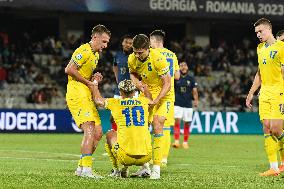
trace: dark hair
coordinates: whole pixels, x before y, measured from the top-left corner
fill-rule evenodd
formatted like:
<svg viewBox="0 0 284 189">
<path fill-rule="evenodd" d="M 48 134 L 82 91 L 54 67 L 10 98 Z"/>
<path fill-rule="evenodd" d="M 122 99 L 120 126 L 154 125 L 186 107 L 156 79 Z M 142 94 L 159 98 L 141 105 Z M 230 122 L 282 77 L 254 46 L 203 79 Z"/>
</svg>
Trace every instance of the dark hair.
<svg viewBox="0 0 284 189">
<path fill-rule="evenodd" d="M 92 36 L 95 34 L 101 34 L 105 33 L 110 37 L 111 37 L 111 33 L 104 25 L 98 24 L 100 25 L 96 25 L 92 30 Z"/>
<path fill-rule="evenodd" d="M 162 30 L 154 30 L 150 35 L 150 37 L 154 36 L 156 39 L 162 42 L 164 42 L 165 36 L 166 35 L 164 31 Z"/>
<path fill-rule="evenodd" d="M 133 48 L 138 49 L 149 49 L 150 44 L 149 39 L 145 34 L 140 34 L 136 35 L 133 39 Z"/>
<path fill-rule="evenodd" d="M 123 35 L 121 38 L 121 42 L 123 42 L 123 40 L 128 39 L 134 39 L 132 38 L 134 37 L 129 34 L 125 34 L 127 35 Z"/>
<path fill-rule="evenodd" d="M 279 37 L 283 35 L 284 34 L 284 30 L 281 30 L 277 32 L 276 37 Z"/>
<path fill-rule="evenodd" d="M 271 20 L 269 20 L 265 18 L 261 18 L 259 19 L 254 23 L 254 27 L 256 27 L 262 24 L 267 25 L 272 29 L 272 25 L 270 21 Z"/>
</svg>

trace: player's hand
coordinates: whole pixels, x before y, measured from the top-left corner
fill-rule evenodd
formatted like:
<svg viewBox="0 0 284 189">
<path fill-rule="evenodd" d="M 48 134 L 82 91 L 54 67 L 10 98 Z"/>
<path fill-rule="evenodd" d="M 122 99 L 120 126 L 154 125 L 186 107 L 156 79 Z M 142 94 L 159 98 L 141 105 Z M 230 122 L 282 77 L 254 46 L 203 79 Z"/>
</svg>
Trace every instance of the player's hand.
<svg viewBox="0 0 284 189">
<path fill-rule="evenodd" d="M 159 101 L 153 100 L 149 102 L 150 107 L 151 106 L 155 106 L 158 102 Z"/>
<path fill-rule="evenodd" d="M 194 100 L 193 103 L 194 107 L 198 107 L 199 101 L 198 100 Z"/>
<path fill-rule="evenodd" d="M 92 79 L 93 80 L 91 81 L 96 80 L 98 83 L 102 81 L 103 77 L 101 73 L 99 72 L 97 72 L 93 75 Z"/>
<path fill-rule="evenodd" d="M 251 109 L 252 107 L 252 106 L 251 102 L 253 98 L 253 94 L 251 94 L 249 93 L 246 98 L 246 104 L 247 108 Z"/>
<path fill-rule="evenodd" d="M 142 82 L 140 81 L 136 83 L 136 88 L 143 93 L 144 93 L 144 86 Z"/>
</svg>

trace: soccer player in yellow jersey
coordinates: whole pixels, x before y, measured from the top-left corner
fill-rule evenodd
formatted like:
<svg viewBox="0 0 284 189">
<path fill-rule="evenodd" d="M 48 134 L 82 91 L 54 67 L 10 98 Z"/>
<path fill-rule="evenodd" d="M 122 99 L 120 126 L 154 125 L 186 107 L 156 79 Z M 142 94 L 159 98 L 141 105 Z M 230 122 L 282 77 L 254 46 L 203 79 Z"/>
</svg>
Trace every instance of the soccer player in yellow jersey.
<svg viewBox="0 0 284 189">
<path fill-rule="evenodd" d="M 174 116 L 174 107 L 175 97 L 174 84 L 174 80 L 179 80 L 180 76 L 178 61 L 176 54 L 164 47 L 165 33 L 163 30 L 154 30 L 150 35 L 150 46 L 154 49 L 156 49 L 165 57 L 168 64 L 171 77 L 171 88 L 169 94 L 170 92 L 171 98 L 170 115 L 165 122 L 163 132 L 164 136 L 162 137 L 163 143 L 164 141 L 163 148 L 163 157 L 161 163 L 162 167 L 167 165 L 167 159 L 169 154 L 169 150 L 171 145 L 171 138 L 170 134 L 171 128 L 169 127 L 173 126 L 175 121 Z"/>
<path fill-rule="evenodd" d="M 246 105 L 248 108 L 252 108 L 251 102 L 255 91 L 260 87 L 259 104 L 259 110 L 260 120 L 262 121 L 265 141 L 265 148 L 270 164 L 270 169 L 260 174 L 262 176 L 270 176 L 272 175 L 277 176 L 280 172 L 278 166 L 277 156 L 278 146 L 278 142 L 283 144 L 284 140 L 283 126 L 284 114 L 284 82 L 283 78 L 284 66 L 284 42 L 275 39 L 272 33 L 272 24 L 267 18 L 261 18 L 254 24 L 255 32 L 261 43 L 258 45 L 257 50 L 259 67 L 254 79 L 252 86 L 247 96 Z"/>
<path fill-rule="evenodd" d="M 122 98 L 109 98 L 105 99 L 101 97 L 97 84 L 94 90 L 94 100 L 96 104 L 110 110 L 112 115 L 114 119 L 117 124 L 117 132 L 113 130 L 109 131 L 106 135 L 106 141 L 105 148 L 112 162 L 113 166 L 113 173 L 109 176 L 116 177 L 127 177 L 128 173 L 127 168 L 132 165 L 142 165 L 150 160 L 152 156 L 151 136 L 148 127 L 148 118 L 149 114 L 148 110 L 150 99 L 142 96 L 138 97 L 134 97 L 136 89 L 135 85 L 133 84 L 131 80 L 123 80 L 118 84 L 119 92 Z M 119 170 L 119 164 L 123 165 L 123 169 Z"/>
<path fill-rule="evenodd" d="M 138 34 L 133 39 L 133 53 L 129 56 L 128 61 L 129 70 L 131 79 L 139 90 L 144 93 L 144 87 L 143 83 L 147 84 L 147 87 L 152 95 L 153 100 L 149 104 L 151 105 L 151 109 L 149 118 L 153 123 L 154 140 L 153 145 L 153 168 L 151 174 L 150 179 L 160 179 L 160 167 L 163 154 L 162 151 L 162 143 L 163 129 L 165 120 L 169 117 L 172 98 L 169 92 L 171 87 L 171 77 L 169 71 L 169 67 L 165 57 L 156 49 L 151 49 L 149 39 L 146 35 L 142 34 Z M 143 80 L 140 83 L 140 77 Z"/>
<path fill-rule="evenodd" d="M 102 136 L 101 120 L 92 99 L 92 93 L 94 86 L 93 82 L 90 81 L 99 59 L 99 54 L 107 45 L 111 36 L 110 32 L 104 25 L 98 25 L 93 28 L 90 42 L 82 45 L 75 50 L 69 63 L 65 69 L 65 73 L 68 74 L 68 80 L 66 97 L 67 105 L 75 121 L 76 125 L 84 131 L 84 133 L 81 145 L 81 157 L 79 161 L 77 170 L 75 172 L 76 175 L 84 177 L 100 178 L 100 176 L 92 172 L 92 155 L 94 152 L 98 143 Z"/>
</svg>

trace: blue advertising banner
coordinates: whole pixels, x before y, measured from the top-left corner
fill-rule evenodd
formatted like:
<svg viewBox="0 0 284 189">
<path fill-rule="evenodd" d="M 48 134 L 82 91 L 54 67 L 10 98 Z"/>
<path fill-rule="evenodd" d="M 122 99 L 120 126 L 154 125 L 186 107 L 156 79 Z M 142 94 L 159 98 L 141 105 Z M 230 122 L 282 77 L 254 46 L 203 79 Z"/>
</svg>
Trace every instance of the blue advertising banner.
<svg viewBox="0 0 284 189">
<path fill-rule="evenodd" d="M 12 132 L 25 133 L 71 133 L 82 132 L 82 130 L 77 127 L 69 111 L 67 110 L 16 110 L 0 109 L 0 133 L 3 132 L 8 133 Z M 110 115 L 110 111 L 99 111 L 100 115 L 102 119 L 102 123 L 104 131 L 105 132 L 110 129 L 110 120 L 109 122 Z"/>
<path fill-rule="evenodd" d="M 76 125 L 71 116 L 68 110 L 20 110 L 0 109 L 0 133 L 16 133 L 14 132 L 23 133 L 71 133 L 82 132 Z M 262 134 L 262 127 L 257 113 L 248 113 L 226 112 L 208 112 L 194 112 L 193 118 L 190 129 L 191 129 L 191 133 L 200 134 Z M 111 128 L 110 123 L 110 112 L 106 110 L 99 111 L 104 133 Z"/>
</svg>

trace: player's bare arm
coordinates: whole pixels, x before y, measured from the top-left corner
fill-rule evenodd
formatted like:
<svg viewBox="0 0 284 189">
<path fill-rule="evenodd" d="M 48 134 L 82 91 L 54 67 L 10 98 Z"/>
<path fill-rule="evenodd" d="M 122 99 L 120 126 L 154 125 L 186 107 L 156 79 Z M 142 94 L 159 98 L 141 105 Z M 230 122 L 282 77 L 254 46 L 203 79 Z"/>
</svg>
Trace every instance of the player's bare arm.
<svg viewBox="0 0 284 189">
<path fill-rule="evenodd" d="M 178 70 L 176 70 L 174 74 L 174 78 L 175 80 L 179 80 L 180 78 L 180 71 Z"/>
<path fill-rule="evenodd" d="M 255 76 L 253 83 L 249 92 L 246 99 L 246 105 L 248 108 L 252 108 L 252 106 L 251 102 L 253 98 L 253 96 L 256 90 L 260 87 L 261 83 L 261 79 L 259 69 L 258 70 Z"/>
<path fill-rule="evenodd" d="M 101 106 L 99 107 L 104 107 L 105 105 L 105 99 L 102 97 L 98 88 L 98 81 L 96 79 L 92 82 L 94 83 L 93 94 L 93 99 L 96 105 Z"/>
<path fill-rule="evenodd" d="M 84 84 L 90 88 L 91 90 L 93 86 L 93 83 L 82 76 L 81 75 L 78 71 L 78 67 L 77 66 L 73 60 L 71 60 L 68 64 L 65 69 L 65 73 L 76 79 L 78 81 Z"/>
<path fill-rule="evenodd" d="M 154 105 L 158 103 L 160 100 L 161 99 L 170 91 L 171 85 L 171 77 L 169 73 L 169 72 L 167 73 L 166 74 L 161 76 L 162 82 L 163 83 L 162 88 L 158 96 L 157 97 L 157 98 L 150 102 L 150 105 Z"/>
<path fill-rule="evenodd" d="M 114 65 L 113 67 L 113 71 L 115 75 L 116 81 L 118 84 L 118 66 Z"/>
<path fill-rule="evenodd" d="M 193 102 L 194 106 L 197 107 L 199 102 L 198 97 L 198 91 L 196 87 L 194 88 L 193 88 L 192 92 L 194 101 Z"/>
<path fill-rule="evenodd" d="M 143 86 L 144 93 L 145 97 L 146 97 L 152 101 L 153 100 L 152 95 L 148 87 L 148 85 L 141 81 L 140 81 Z"/>
<path fill-rule="evenodd" d="M 130 74 L 130 78 L 138 90 L 142 92 L 143 94 L 144 92 L 144 87 L 142 83 L 140 82 L 139 77 L 137 73 L 131 72 Z"/>
</svg>

